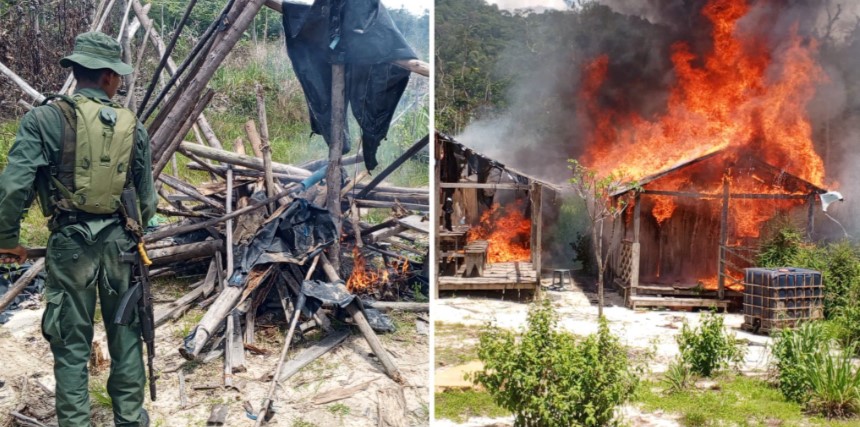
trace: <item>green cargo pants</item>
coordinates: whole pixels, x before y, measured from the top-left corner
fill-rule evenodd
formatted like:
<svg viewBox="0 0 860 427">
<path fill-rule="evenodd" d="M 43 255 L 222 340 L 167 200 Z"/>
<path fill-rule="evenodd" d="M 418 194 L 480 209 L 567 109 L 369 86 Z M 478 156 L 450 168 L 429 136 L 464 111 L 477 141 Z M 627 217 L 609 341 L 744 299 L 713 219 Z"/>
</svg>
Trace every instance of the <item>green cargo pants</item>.
<svg viewBox="0 0 860 427">
<path fill-rule="evenodd" d="M 54 358 L 54 370 L 56 381 L 56 410 L 60 427 L 90 426 L 90 406 L 87 364 L 91 353 L 97 292 L 106 329 L 111 363 L 107 389 L 112 401 L 116 426 L 139 426 L 144 395 L 145 379 L 139 321 L 136 314 L 132 323 L 127 326 L 114 325 L 113 320 L 122 295 L 129 287 L 132 271 L 131 264 L 122 263 L 119 257 L 121 252 L 131 252 L 134 242 L 117 220 L 104 220 L 100 219 L 61 227 L 52 233 L 48 242 L 46 263 L 47 277 L 45 296 L 47 304 L 42 321 L 42 334 L 49 342 Z"/>
</svg>

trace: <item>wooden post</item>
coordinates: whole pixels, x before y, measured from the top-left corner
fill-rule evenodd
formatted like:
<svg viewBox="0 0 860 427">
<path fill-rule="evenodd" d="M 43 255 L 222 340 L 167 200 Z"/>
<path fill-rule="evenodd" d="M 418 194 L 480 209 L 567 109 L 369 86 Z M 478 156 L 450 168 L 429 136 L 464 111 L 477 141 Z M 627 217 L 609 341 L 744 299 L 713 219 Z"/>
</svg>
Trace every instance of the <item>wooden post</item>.
<svg viewBox="0 0 860 427">
<path fill-rule="evenodd" d="M 378 175 L 363 189 L 358 194 L 355 198 L 358 199 L 362 199 L 388 176 L 397 169 L 406 161 L 428 145 L 429 141 L 429 135 L 427 135 L 407 149 L 407 150 Z"/>
<path fill-rule="evenodd" d="M 353 301 L 346 308 L 355 323 L 366 339 L 371 349 L 377 357 L 388 375 L 396 382 L 402 384 L 404 380 L 399 370 L 392 360 L 390 356 L 384 348 L 378 337 L 372 329 L 363 313 L 357 306 L 357 302 Z M 320 263 L 329 281 L 334 282 L 340 280 L 338 272 L 324 254 L 320 254 Z"/>
<path fill-rule="evenodd" d="M 629 295 L 634 297 L 637 293 L 637 289 L 639 284 L 640 259 L 641 253 L 640 245 L 641 213 L 641 194 L 637 191 L 635 194 L 635 200 L 633 224 L 633 241 L 631 249 L 630 284 L 629 283 L 630 289 Z"/>
<path fill-rule="evenodd" d="M 342 227 L 342 216 L 340 199 L 341 189 L 341 161 L 343 153 L 345 116 L 346 112 L 345 97 L 345 64 L 332 64 L 332 91 L 331 138 L 329 150 L 329 165 L 326 176 L 327 187 L 326 206 L 334 222 L 336 230 L 335 242 L 331 245 L 330 260 L 336 271 L 340 271 L 340 247 Z"/>
<path fill-rule="evenodd" d="M 31 86 L 19 76 L 8 68 L 0 61 L 0 72 L 7 77 L 21 89 L 25 93 L 39 103 L 43 102 L 45 98 L 42 94 Z"/>
<path fill-rule="evenodd" d="M 244 7 L 238 7 L 230 11 L 228 18 L 231 24 L 226 30 L 216 35 L 211 49 L 206 57 L 198 74 L 192 79 L 183 85 L 184 89 L 165 120 L 152 137 L 152 141 L 160 141 L 175 134 L 175 130 L 181 127 L 183 123 L 198 103 L 199 95 L 203 92 L 219 66 L 243 35 L 265 0 L 249 0 Z"/>
<path fill-rule="evenodd" d="M 440 297 L 439 292 L 439 270 L 441 265 L 440 234 L 443 228 L 442 225 L 443 203 L 444 195 L 441 189 L 441 161 L 443 158 L 443 146 L 434 132 L 434 143 L 433 158 L 434 162 L 433 166 L 434 174 L 434 191 L 431 196 L 430 201 L 430 205 L 434 208 L 431 223 L 433 227 L 431 232 L 433 237 L 433 249 L 431 261 L 431 267 L 430 282 L 433 287 L 433 294 L 437 301 Z"/>
<path fill-rule="evenodd" d="M 267 117 L 263 87 L 257 82 L 256 89 L 258 112 L 260 123 L 261 150 L 264 163 L 265 183 L 268 198 L 275 194 L 276 190 L 272 173 L 272 162 L 270 142 L 267 121 Z M 269 206 L 269 212 L 274 212 L 276 208 L 274 203 Z"/>
<path fill-rule="evenodd" d="M 806 233 L 808 241 L 812 241 L 812 237 L 814 229 L 814 219 L 815 197 L 815 193 L 811 193 L 808 198 L 807 204 L 808 208 Z"/>
<path fill-rule="evenodd" d="M 531 249 L 533 265 L 536 271 L 537 283 L 536 291 L 540 289 L 542 261 L 541 253 L 542 249 L 542 184 L 533 181 L 530 189 L 531 211 Z"/>
<path fill-rule="evenodd" d="M 717 271 L 718 277 L 718 297 L 720 300 L 724 299 L 725 293 L 725 266 L 724 259 L 725 255 L 724 246 L 727 242 L 728 224 L 729 194 L 729 187 L 728 180 L 724 178 L 723 183 L 723 190 L 722 207 L 720 229 L 719 249 L 718 256 L 718 267 Z"/>
<path fill-rule="evenodd" d="M 15 299 L 36 277 L 40 273 L 44 270 L 45 264 L 45 258 L 41 258 L 33 264 L 14 284 L 0 299 L 0 313 L 7 308 Z"/>
</svg>

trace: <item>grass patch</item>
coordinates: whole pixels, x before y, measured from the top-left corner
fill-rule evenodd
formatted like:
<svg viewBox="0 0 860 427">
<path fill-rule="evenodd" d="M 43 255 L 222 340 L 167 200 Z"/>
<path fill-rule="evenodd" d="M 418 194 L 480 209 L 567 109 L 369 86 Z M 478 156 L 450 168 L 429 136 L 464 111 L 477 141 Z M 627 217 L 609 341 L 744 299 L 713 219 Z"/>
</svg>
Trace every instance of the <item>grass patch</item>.
<svg viewBox="0 0 860 427">
<path fill-rule="evenodd" d="M 435 322 L 435 359 L 434 363 L 437 368 L 443 366 L 454 366 L 463 364 L 478 359 L 477 346 L 479 338 L 480 328 L 462 324 Z"/>
<path fill-rule="evenodd" d="M 178 327 L 174 331 L 174 337 L 181 340 L 190 334 L 199 323 L 205 314 L 205 311 L 198 308 L 192 308 L 182 317 L 181 322 L 177 325 Z"/>
<path fill-rule="evenodd" d="M 805 415 L 800 404 L 787 401 L 776 388 L 761 380 L 743 377 L 727 377 L 718 379 L 719 385 L 718 390 L 701 390 L 695 389 L 667 394 L 661 385 L 652 381 L 646 381 L 641 383 L 632 401 L 641 403 L 644 410 L 649 412 L 658 411 L 671 412 L 681 414 L 681 420 L 685 426 L 711 426 L 726 425 L 749 426 L 856 426 L 860 424 L 857 420 L 834 421 Z"/>
<path fill-rule="evenodd" d="M 488 392 L 467 390 L 468 391 L 448 391 L 435 394 L 435 418 L 440 419 L 448 419 L 458 422 L 464 422 L 472 417 L 482 416 L 491 418 L 507 416 L 511 413 L 498 406 L 494 403 L 491 395 Z"/>
<path fill-rule="evenodd" d="M 341 403 L 337 403 L 327 407 L 327 411 L 341 419 L 351 413 L 351 408 Z"/>
</svg>

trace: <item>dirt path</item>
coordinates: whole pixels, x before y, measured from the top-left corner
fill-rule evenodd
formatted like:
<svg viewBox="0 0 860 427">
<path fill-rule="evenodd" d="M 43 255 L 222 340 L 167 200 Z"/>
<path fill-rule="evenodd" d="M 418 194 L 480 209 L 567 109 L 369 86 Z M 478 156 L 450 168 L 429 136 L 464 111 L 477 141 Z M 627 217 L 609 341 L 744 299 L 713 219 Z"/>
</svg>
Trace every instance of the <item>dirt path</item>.
<svg viewBox="0 0 860 427">
<path fill-rule="evenodd" d="M 635 351 L 647 352 L 655 351 L 655 357 L 651 367 L 654 373 L 664 372 L 670 361 L 679 354 L 675 340 L 684 319 L 694 326 L 699 323 L 700 313 L 672 311 L 635 311 L 625 308 L 621 297 L 614 293 L 606 293 L 604 313 L 609 322 L 612 332 L 618 335 L 622 343 Z M 525 327 L 529 305 L 527 301 L 494 297 L 472 297 L 461 295 L 437 300 L 433 308 L 435 322 L 469 325 L 478 328 L 490 321 L 503 328 L 519 330 Z M 560 316 L 560 326 L 577 335 L 585 336 L 596 332 L 598 326 L 596 295 L 576 287 L 571 290 L 545 292 Z M 741 370 L 746 373 L 760 373 L 766 370 L 768 356 L 767 345 L 771 342 L 769 337 L 752 334 L 739 329 L 744 320 L 741 314 L 729 313 L 723 315 L 727 329 L 745 343 L 747 352 Z M 436 344 L 437 348 L 445 344 L 444 339 Z M 457 342 L 457 337 L 450 337 L 451 342 Z"/>
<path fill-rule="evenodd" d="M 399 315 L 396 320 L 400 330 L 394 334 L 382 335 L 381 339 L 406 379 L 407 386 L 401 387 L 387 377 L 362 336 L 357 331 L 338 347 L 320 358 L 287 381 L 277 394 L 275 417 L 268 426 L 379 426 L 379 401 L 383 396 L 402 391 L 405 402 L 405 425 L 424 426 L 429 425 L 428 336 L 416 334 L 415 315 Z M 229 407 L 226 426 L 253 426 L 254 422 L 245 413 L 243 402 L 247 400 L 258 409 L 270 384 L 258 379 L 273 372 L 283 341 L 283 328 L 279 325 L 267 326 L 258 324 L 258 345 L 271 351 L 267 356 L 246 354 L 247 372 L 234 374 L 234 381 L 240 384 L 240 391 L 219 389 L 193 390 L 194 387 L 223 382 L 223 359 L 219 358 L 207 364 L 185 363 L 177 351 L 183 332 L 191 322 L 181 319 L 177 323 L 165 325 L 157 330 L 156 369 L 159 373 L 157 402 L 150 402 L 148 394 L 145 405 L 150 413 L 153 426 L 204 426 L 214 404 L 223 404 Z M 52 358 L 47 342 L 41 337 L 39 329 L 40 310 L 26 310 L 15 314 L 7 324 L 0 326 L 0 382 L 0 420 L 4 419 L 20 400 L 19 379 L 26 374 L 53 390 Z M 367 388 L 346 399 L 319 405 L 310 403 L 313 397 L 373 380 Z M 112 425 L 110 409 L 94 404 L 94 425 Z M 167 373 L 180 365 L 185 375 L 188 407 L 180 408 L 178 371 Z M 91 386 L 104 383 L 108 374 L 107 369 L 91 379 Z M 296 344 L 293 356 L 302 348 L 312 344 L 313 337 L 309 335 L 309 341 Z M 55 418 L 48 423 L 57 424 Z"/>
<path fill-rule="evenodd" d="M 444 297 L 434 302 L 433 315 L 437 330 L 435 340 L 436 355 L 435 386 L 437 392 L 447 389 L 461 389 L 468 385 L 461 379 L 463 373 L 481 365 L 467 360 L 474 352 L 473 346 L 477 344 L 477 331 L 489 321 L 506 329 L 521 330 L 525 327 L 530 301 L 513 296 L 462 294 Z M 633 357 L 651 355 L 649 366 L 652 373 L 657 374 L 665 371 L 669 363 L 679 354 L 675 338 L 685 320 L 692 325 L 698 325 L 700 313 L 673 311 L 635 311 L 625 308 L 621 297 L 613 293 L 606 293 L 604 314 L 608 320 L 610 328 L 631 351 Z M 560 316 L 559 326 L 577 335 L 584 336 L 597 332 L 598 324 L 596 294 L 576 286 L 571 290 L 545 292 Z M 746 355 L 741 367 L 743 373 L 760 374 L 767 370 L 769 337 L 750 334 L 740 329 L 743 319 L 742 314 L 723 314 L 727 329 L 745 343 Z M 643 412 L 636 405 L 624 405 L 620 410 L 621 417 L 630 425 L 654 427 L 680 427 L 677 414 Z M 447 419 L 434 421 L 435 426 L 450 427 L 513 426 L 512 417 L 494 418 L 477 417 L 460 424 Z M 437 359 L 443 354 L 443 362 Z"/>
</svg>

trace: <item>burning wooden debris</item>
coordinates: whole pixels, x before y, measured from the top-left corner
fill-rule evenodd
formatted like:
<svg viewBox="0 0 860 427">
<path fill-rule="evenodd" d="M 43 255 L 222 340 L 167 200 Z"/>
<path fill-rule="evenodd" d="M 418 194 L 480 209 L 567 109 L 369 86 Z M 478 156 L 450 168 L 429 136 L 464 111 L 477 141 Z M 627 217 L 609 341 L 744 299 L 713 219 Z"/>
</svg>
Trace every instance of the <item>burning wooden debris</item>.
<svg viewBox="0 0 860 427">
<path fill-rule="evenodd" d="M 185 21 L 167 44 L 158 35 L 140 0 L 129 2 L 136 17 L 128 29 L 130 40 L 139 26 L 146 30 L 140 56 L 150 40 L 162 60 L 137 109 L 143 122 L 150 118 L 148 129 L 152 142 L 153 168 L 162 202 L 157 212 L 172 221 L 149 228 L 144 240 L 153 262 L 150 277 L 200 276 L 180 297 L 154 306 L 156 327 L 178 320 L 193 307 L 207 310 L 188 336 L 176 346 L 185 358 L 206 364 L 224 355 L 223 378 L 216 384 L 190 384 L 180 373 L 180 393 L 183 409 L 187 404 L 186 387 L 240 388 L 233 374 L 245 370 L 251 362 L 244 352 L 266 352 L 254 344 L 260 316 L 283 315 L 290 325 L 276 370 L 262 379 L 272 384 L 262 408 L 246 402 L 247 413 L 260 424 L 272 417 L 276 386 L 345 340 L 348 332 L 335 328 L 332 319 L 344 320 L 358 328 L 385 372 L 396 384 L 404 385 L 405 379 L 374 331 L 391 331 L 394 324 L 373 307 L 380 300 L 380 309 L 427 310 L 427 305 L 408 302 L 428 292 L 424 262 L 428 254 L 428 190 L 384 185 L 383 180 L 430 143 L 428 136 L 416 142 L 391 164 L 366 183 L 367 171 L 344 180 L 340 167 L 365 161 L 363 155 L 342 157 L 340 148 L 333 143 L 330 157 L 301 165 L 282 164 L 272 159 L 262 87 L 257 87 L 258 120 L 246 122 L 245 131 L 254 155 L 245 154 L 241 137 L 232 151 L 225 150 L 203 113 L 215 93 L 206 85 L 264 4 L 280 12 L 281 3 L 259 0 L 244 2 L 228 1 L 218 19 L 211 24 L 179 66 L 170 57 Z M 209 182 L 188 183 L 167 168 L 178 154 L 188 157 L 191 169 L 208 172 Z M 0 301 L 1 311 L 43 270 L 44 260 L 38 260 L 14 283 Z M 326 337 L 287 362 L 286 357 L 293 335 L 303 335 L 314 328 Z M 389 209 L 392 217 L 374 226 L 361 219 L 368 208 Z M 426 65 L 415 60 L 396 60 L 392 64 L 428 76 Z M 38 102 L 45 98 L 15 75 L 14 81 Z M 154 91 L 162 68 L 172 77 L 159 92 Z M 209 421 L 223 424 L 226 410 L 215 407 Z M 342 251 L 352 257 L 352 269 L 341 263 Z M 32 258 L 44 256 L 44 248 L 29 251 Z M 131 90 L 126 105 L 135 106 L 135 92 Z M 95 354 L 106 353 L 106 346 L 96 345 Z M 186 135 L 194 132 L 197 142 L 186 142 Z M 0 66 L 1 72 L 11 77 L 12 71 Z"/>
<path fill-rule="evenodd" d="M 440 215 L 436 249 L 439 262 L 438 290 L 520 290 L 539 291 L 542 262 L 542 236 L 544 204 L 551 208 L 555 196 L 559 191 L 557 187 L 513 169 L 485 156 L 441 133 L 436 133 L 436 152 L 441 158 L 436 172 L 440 190 L 438 211 Z"/>
</svg>

